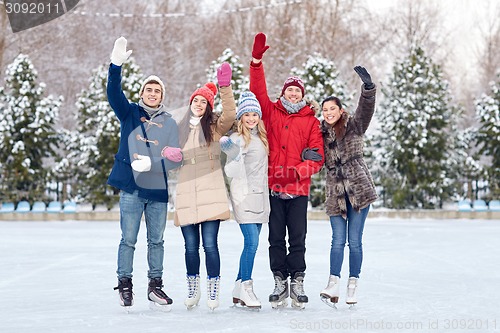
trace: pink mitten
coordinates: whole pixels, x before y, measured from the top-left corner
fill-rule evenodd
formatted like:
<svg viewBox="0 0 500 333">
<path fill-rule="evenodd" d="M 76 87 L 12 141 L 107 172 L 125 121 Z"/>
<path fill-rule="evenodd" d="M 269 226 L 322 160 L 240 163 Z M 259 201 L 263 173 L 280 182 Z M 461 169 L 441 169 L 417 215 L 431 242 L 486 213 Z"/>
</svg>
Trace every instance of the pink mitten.
<svg viewBox="0 0 500 333">
<path fill-rule="evenodd" d="M 178 162 L 182 161 L 183 157 L 182 153 L 180 148 L 166 146 L 166 147 L 163 148 L 161 152 L 161 156 L 168 159 L 169 160 L 174 162 Z"/>
<path fill-rule="evenodd" d="M 220 87 L 226 87 L 230 85 L 231 84 L 232 72 L 231 66 L 226 62 L 224 62 L 217 70 L 217 77 L 218 83 Z"/>
</svg>

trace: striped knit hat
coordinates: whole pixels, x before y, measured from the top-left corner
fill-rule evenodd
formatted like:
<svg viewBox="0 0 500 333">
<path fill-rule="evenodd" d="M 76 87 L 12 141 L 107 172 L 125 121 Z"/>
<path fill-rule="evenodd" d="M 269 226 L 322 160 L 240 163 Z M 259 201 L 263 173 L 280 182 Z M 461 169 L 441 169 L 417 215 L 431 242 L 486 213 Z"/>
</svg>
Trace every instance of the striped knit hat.
<svg viewBox="0 0 500 333">
<path fill-rule="evenodd" d="M 262 117 L 262 113 L 260 105 L 254 94 L 251 92 L 243 92 L 240 97 L 240 98 L 238 102 L 238 107 L 236 117 L 239 120 L 242 116 L 245 113 L 254 112 L 258 114 L 261 119 Z"/>
</svg>

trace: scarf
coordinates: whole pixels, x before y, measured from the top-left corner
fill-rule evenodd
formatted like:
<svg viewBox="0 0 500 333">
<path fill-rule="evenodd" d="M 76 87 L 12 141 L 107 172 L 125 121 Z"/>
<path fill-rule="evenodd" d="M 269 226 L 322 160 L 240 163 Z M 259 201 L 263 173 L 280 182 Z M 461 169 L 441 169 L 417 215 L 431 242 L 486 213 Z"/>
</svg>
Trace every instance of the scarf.
<svg viewBox="0 0 500 333">
<path fill-rule="evenodd" d="M 200 122 L 202 117 L 196 117 L 192 115 L 191 114 L 190 120 L 191 121 L 189 121 L 192 126 L 197 126 Z"/>
<path fill-rule="evenodd" d="M 164 112 L 164 108 L 165 109 L 163 104 L 160 104 L 159 107 L 155 108 L 148 106 L 144 103 L 142 99 L 141 99 L 138 104 L 147 112 L 151 119 L 163 112 Z"/>
<path fill-rule="evenodd" d="M 294 104 L 287 100 L 282 96 L 281 98 L 280 96 L 280 100 L 282 104 L 285 108 L 289 114 L 294 114 L 299 112 L 302 108 L 306 106 L 306 101 L 304 100 Z"/>
</svg>

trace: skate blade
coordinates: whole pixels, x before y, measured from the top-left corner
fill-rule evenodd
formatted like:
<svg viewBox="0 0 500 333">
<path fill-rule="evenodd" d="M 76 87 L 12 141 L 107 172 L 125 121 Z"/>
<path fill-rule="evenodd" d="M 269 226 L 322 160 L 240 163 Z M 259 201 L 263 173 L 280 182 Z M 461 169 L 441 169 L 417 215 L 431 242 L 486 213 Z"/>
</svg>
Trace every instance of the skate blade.
<svg viewBox="0 0 500 333">
<path fill-rule="evenodd" d="M 283 299 L 285 300 L 274 302 L 270 302 L 273 309 L 279 309 L 286 308 L 288 304 L 287 299 Z"/>
<path fill-rule="evenodd" d="M 336 303 L 332 302 L 332 299 L 329 297 L 321 296 L 321 301 L 327 305 L 332 308 L 337 309 Z"/>
<path fill-rule="evenodd" d="M 353 311 L 357 310 L 356 304 L 358 303 L 347 303 L 348 307 L 349 305 L 349 310 L 353 310 Z"/>
<path fill-rule="evenodd" d="M 292 308 L 299 309 L 301 310 L 305 308 L 305 304 L 307 303 L 299 302 L 298 302 L 294 300 L 292 300 L 292 305 L 291 303 Z"/>
<path fill-rule="evenodd" d="M 246 305 L 243 301 L 240 300 L 240 304 L 241 306 L 240 308 L 248 310 L 255 310 L 257 311 L 261 309 L 261 305 L 255 306 L 250 306 Z"/>
<path fill-rule="evenodd" d="M 170 312 L 171 310 L 171 304 L 166 304 L 162 305 L 155 302 L 150 301 L 149 304 L 149 308 L 154 311 L 165 312 Z"/>
<path fill-rule="evenodd" d="M 122 306 L 123 311 L 127 314 L 130 314 L 132 311 L 132 306 Z"/>
<path fill-rule="evenodd" d="M 191 305 L 186 305 L 187 310 L 191 310 L 195 309 L 198 305 L 198 302 L 197 304 Z"/>
</svg>

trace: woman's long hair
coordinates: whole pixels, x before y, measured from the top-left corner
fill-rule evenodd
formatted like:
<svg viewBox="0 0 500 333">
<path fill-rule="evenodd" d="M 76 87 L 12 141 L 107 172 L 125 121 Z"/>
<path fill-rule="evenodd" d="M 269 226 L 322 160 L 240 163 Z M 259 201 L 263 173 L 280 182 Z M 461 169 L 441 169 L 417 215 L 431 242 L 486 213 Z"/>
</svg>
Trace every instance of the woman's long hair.
<svg viewBox="0 0 500 333">
<path fill-rule="evenodd" d="M 267 154 L 269 154 L 269 144 L 267 138 L 267 132 L 264 124 L 263 122 L 260 118 L 259 121 L 257 125 L 257 132 L 259 137 L 264 145 Z M 251 138 L 250 130 L 243 124 L 242 118 L 239 119 L 237 123 L 237 131 L 243 138 L 245 142 L 245 148 L 249 145 Z"/>
<path fill-rule="evenodd" d="M 199 141 L 201 146 L 205 145 L 210 146 L 210 144 L 213 140 L 213 134 L 211 129 L 211 125 L 213 117 L 213 110 L 211 106 L 207 103 L 205 112 L 200 120 L 200 122 L 202 129 L 200 133 Z M 179 144 L 182 149 L 187 141 L 189 135 L 190 129 L 190 121 L 192 114 L 191 109 L 191 105 L 189 105 L 188 110 L 185 115 L 179 123 L 178 127 L 179 129 Z"/>
</svg>

